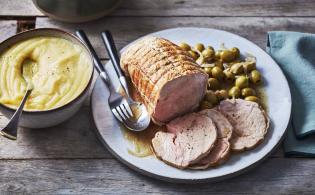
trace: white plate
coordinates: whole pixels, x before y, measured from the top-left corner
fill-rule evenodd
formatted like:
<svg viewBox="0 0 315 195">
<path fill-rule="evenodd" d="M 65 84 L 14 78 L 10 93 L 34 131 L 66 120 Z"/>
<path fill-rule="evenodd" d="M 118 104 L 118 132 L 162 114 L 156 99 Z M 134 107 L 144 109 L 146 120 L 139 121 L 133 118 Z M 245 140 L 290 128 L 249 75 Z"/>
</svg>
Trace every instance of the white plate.
<svg viewBox="0 0 315 195">
<path fill-rule="evenodd" d="M 119 126 L 110 112 L 107 105 L 108 92 L 99 78 L 94 88 L 91 101 L 93 116 L 101 139 L 107 148 L 119 159 L 130 167 L 147 175 L 157 178 L 170 181 L 179 182 L 217 181 L 241 173 L 262 160 L 277 146 L 284 134 L 290 117 L 291 109 L 291 96 L 287 81 L 279 67 L 271 57 L 263 50 L 253 43 L 237 35 L 227 32 L 219 30 L 203 28 L 176 28 L 156 32 L 150 35 L 161 37 L 168 39 L 175 43 L 186 42 L 193 45 L 199 42 L 213 46 L 216 50 L 223 42 L 227 48 L 234 47 L 238 47 L 241 52 L 245 52 L 253 54 L 257 59 L 257 67 L 264 77 L 264 85 L 267 96 L 268 114 L 271 120 L 271 125 L 264 141 L 256 148 L 252 150 L 238 154 L 233 154 L 227 162 L 216 168 L 204 170 L 182 170 L 174 168 L 166 164 L 152 156 L 144 158 L 139 158 L 129 154 L 126 148 L 130 147 L 129 142 L 125 140 Z M 111 64 L 107 64 L 106 67 L 115 85 L 117 85 L 117 79 Z"/>
</svg>

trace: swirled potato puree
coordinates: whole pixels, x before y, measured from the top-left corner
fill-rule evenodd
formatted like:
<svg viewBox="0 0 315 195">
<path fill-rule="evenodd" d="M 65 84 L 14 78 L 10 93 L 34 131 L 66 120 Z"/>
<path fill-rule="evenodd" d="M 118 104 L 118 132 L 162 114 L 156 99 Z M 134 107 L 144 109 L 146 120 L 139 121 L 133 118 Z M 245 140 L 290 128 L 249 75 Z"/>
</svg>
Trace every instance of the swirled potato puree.
<svg viewBox="0 0 315 195">
<path fill-rule="evenodd" d="M 88 55 L 81 46 L 62 38 L 50 37 L 36 37 L 17 43 L 0 55 L 0 103 L 12 108 L 17 108 L 21 101 L 27 89 L 27 84 L 26 80 L 31 80 L 33 85 L 33 90 L 25 105 L 25 110 L 48 110 L 60 107 L 75 99 L 87 86 L 92 73 L 92 66 Z"/>
</svg>

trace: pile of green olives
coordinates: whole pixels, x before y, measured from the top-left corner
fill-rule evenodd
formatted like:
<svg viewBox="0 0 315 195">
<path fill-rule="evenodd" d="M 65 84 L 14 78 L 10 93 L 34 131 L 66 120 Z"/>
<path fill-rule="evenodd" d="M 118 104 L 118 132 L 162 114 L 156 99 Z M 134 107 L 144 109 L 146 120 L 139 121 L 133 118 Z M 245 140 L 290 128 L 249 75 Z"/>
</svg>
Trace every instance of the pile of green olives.
<svg viewBox="0 0 315 195">
<path fill-rule="evenodd" d="M 242 98 L 249 101 L 260 103 L 260 100 L 254 88 L 262 82 L 262 77 L 260 72 L 256 68 L 256 62 L 254 57 L 242 59 L 240 51 L 237 47 L 229 48 L 224 48 L 216 50 L 211 46 L 206 46 L 201 43 L 197 43 L 194 47 L 186 43 L 180 43 L 179 47 L 188 52 L 193 59 L 198 63 L 209 76 L 208 83 L 208 89 L 204 99 L 201 103 L 201 109 L 211 108 L 218 104 L 222 100 L 229 98 Z"/>
</svg>

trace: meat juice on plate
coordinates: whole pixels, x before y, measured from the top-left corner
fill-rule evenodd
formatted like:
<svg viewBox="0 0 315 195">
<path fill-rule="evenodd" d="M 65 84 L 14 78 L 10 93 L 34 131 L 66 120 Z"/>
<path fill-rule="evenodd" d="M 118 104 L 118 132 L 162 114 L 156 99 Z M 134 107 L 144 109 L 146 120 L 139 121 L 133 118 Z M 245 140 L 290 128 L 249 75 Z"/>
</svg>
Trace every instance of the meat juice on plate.
<svg viewBox="0 0 315 195">
<path fill-rule="evenodd" d="M 267 113 L 268 111 L 268 98 L 266 94 L 265 90 L 263 86 L 259 86 L 255 88 L 255 89 L 257 93 L 257 95 L 260 99 L 260 103 L 263 108 Z"/>
<path fill-rule="evenodd" d="M 124 138 L 129 141 L 132 145 L 132 148 L 128 148 L 128 153 L 135 156 L 140 157 L 146 157 L 154 154 L 151 148 L 151 141 L 155 134 L 159 129 L 160 128 L 156 125 L 151 123 L 149 127 L 145 130 L 140 132 L 131 131 L 125 128 L 123 128 L 123 130 Z"/>
<path fill-rule="evenodd" d="M 134 156 L 141 157 L 146 157 L 154 154 L 151 148 L 151 141 L 154 136 L 156 132 L 160 130 L 160 127 L 156 125 L 151 122 L 150 126 L 145 130 L 139 132 L 131 131 L 126 128 L 122 125 L 121 126 L 123 130 L 123 132 L 124 138 L 130 142 L 132 146 L 128 148 L 128 153 Z M 140 95 L 138 93 L 131 83 L 130 81 L 129 83 L 129 87 L 130 93 L 133 99 L 137 101 L 142 102 Z M 141 114 L 137 108 L 138 107 L 131 107 L 132 111 L 135 116 L 135 118 L 138 118 L 140 114 Z"/>
</svg>

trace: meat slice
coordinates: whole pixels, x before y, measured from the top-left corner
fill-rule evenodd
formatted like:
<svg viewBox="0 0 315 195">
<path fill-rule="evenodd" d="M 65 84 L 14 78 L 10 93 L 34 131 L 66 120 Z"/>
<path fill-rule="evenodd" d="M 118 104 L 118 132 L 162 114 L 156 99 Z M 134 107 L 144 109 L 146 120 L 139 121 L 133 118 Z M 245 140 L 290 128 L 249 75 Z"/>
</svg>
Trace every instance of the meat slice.
<svg viewBox="0 0 315 195">
<path fill-rule="evenodd" d="M 207 116 L 213 120 L 217 128 L 218 132 L 218 138 L 225 138 L 229 140 L 231 138 L 232 134 L 233 128 L 231 124 L 225 116 L 221 113 L 215 109 L 206 109 L 199 112 L 199 113 Z"/>
<path fill-rule="evenodd" d="M 216 110 L 214 109 L 206 109 L 199 112 L 199 113 L 204 115 L 210 118 L 214 122 L 217 129 L 217 131 L 218 137 L 215 145 L 212 151 L 205 157 L 200 160 L 196 163 L 190 166 L 190 168 L 195 169 L 205 169 L 209 167 L 220 165 L 228 159 L 230 152 L 230 146 L 229 139 L 230 139 L 232 135 L 233 127 L 225 116 Z"/>
<path fill-rule="evenodd" d="M 122 54 L 121 59 L 121 66 L 125 73 L 130 76 L 131 81 L 143 99 L 144 103 L 150 114 L 153 121 L 157 124 L 161 125 L 166 123 L 177 117 L 190 112 L 197 108 L 205 93 L 206 89 L 208 76 L 196 63 L 186 50 L 185 51 L 173 43 L 165 39 L 154 37 L 146 37 L 129 46 Z"/>
<path fill-rule="evenodd" d="M 212 120 L 208 117 L 204 115 L 196 113 L 192 113 L 187 115 L 177 118 L 169 123 L 166 127 L 168 132 L 161 131 L 157 132 L 152 140 L 152 145 L 155 155 L 166 163 L 179 168 L 187 168 L 190 164 L 195 163 L 205 156 L 209 154 L 214 145 L 217 138 L 217 130 Z"/>
<path fill-rule="evenodd" d="M 218 109 L 222 114 L 226 116 L 234 128 L 231 140 L 231 149 L 235 151 L 241 151 L 252 148 L 259 144 L 263 140 L 269 126 L 269 120 L 265 113 L 262 109 L 257 103 L 240 99 L 236 99 L 232 100 L 225 100 L 220 102 Z"/>
</svg>

